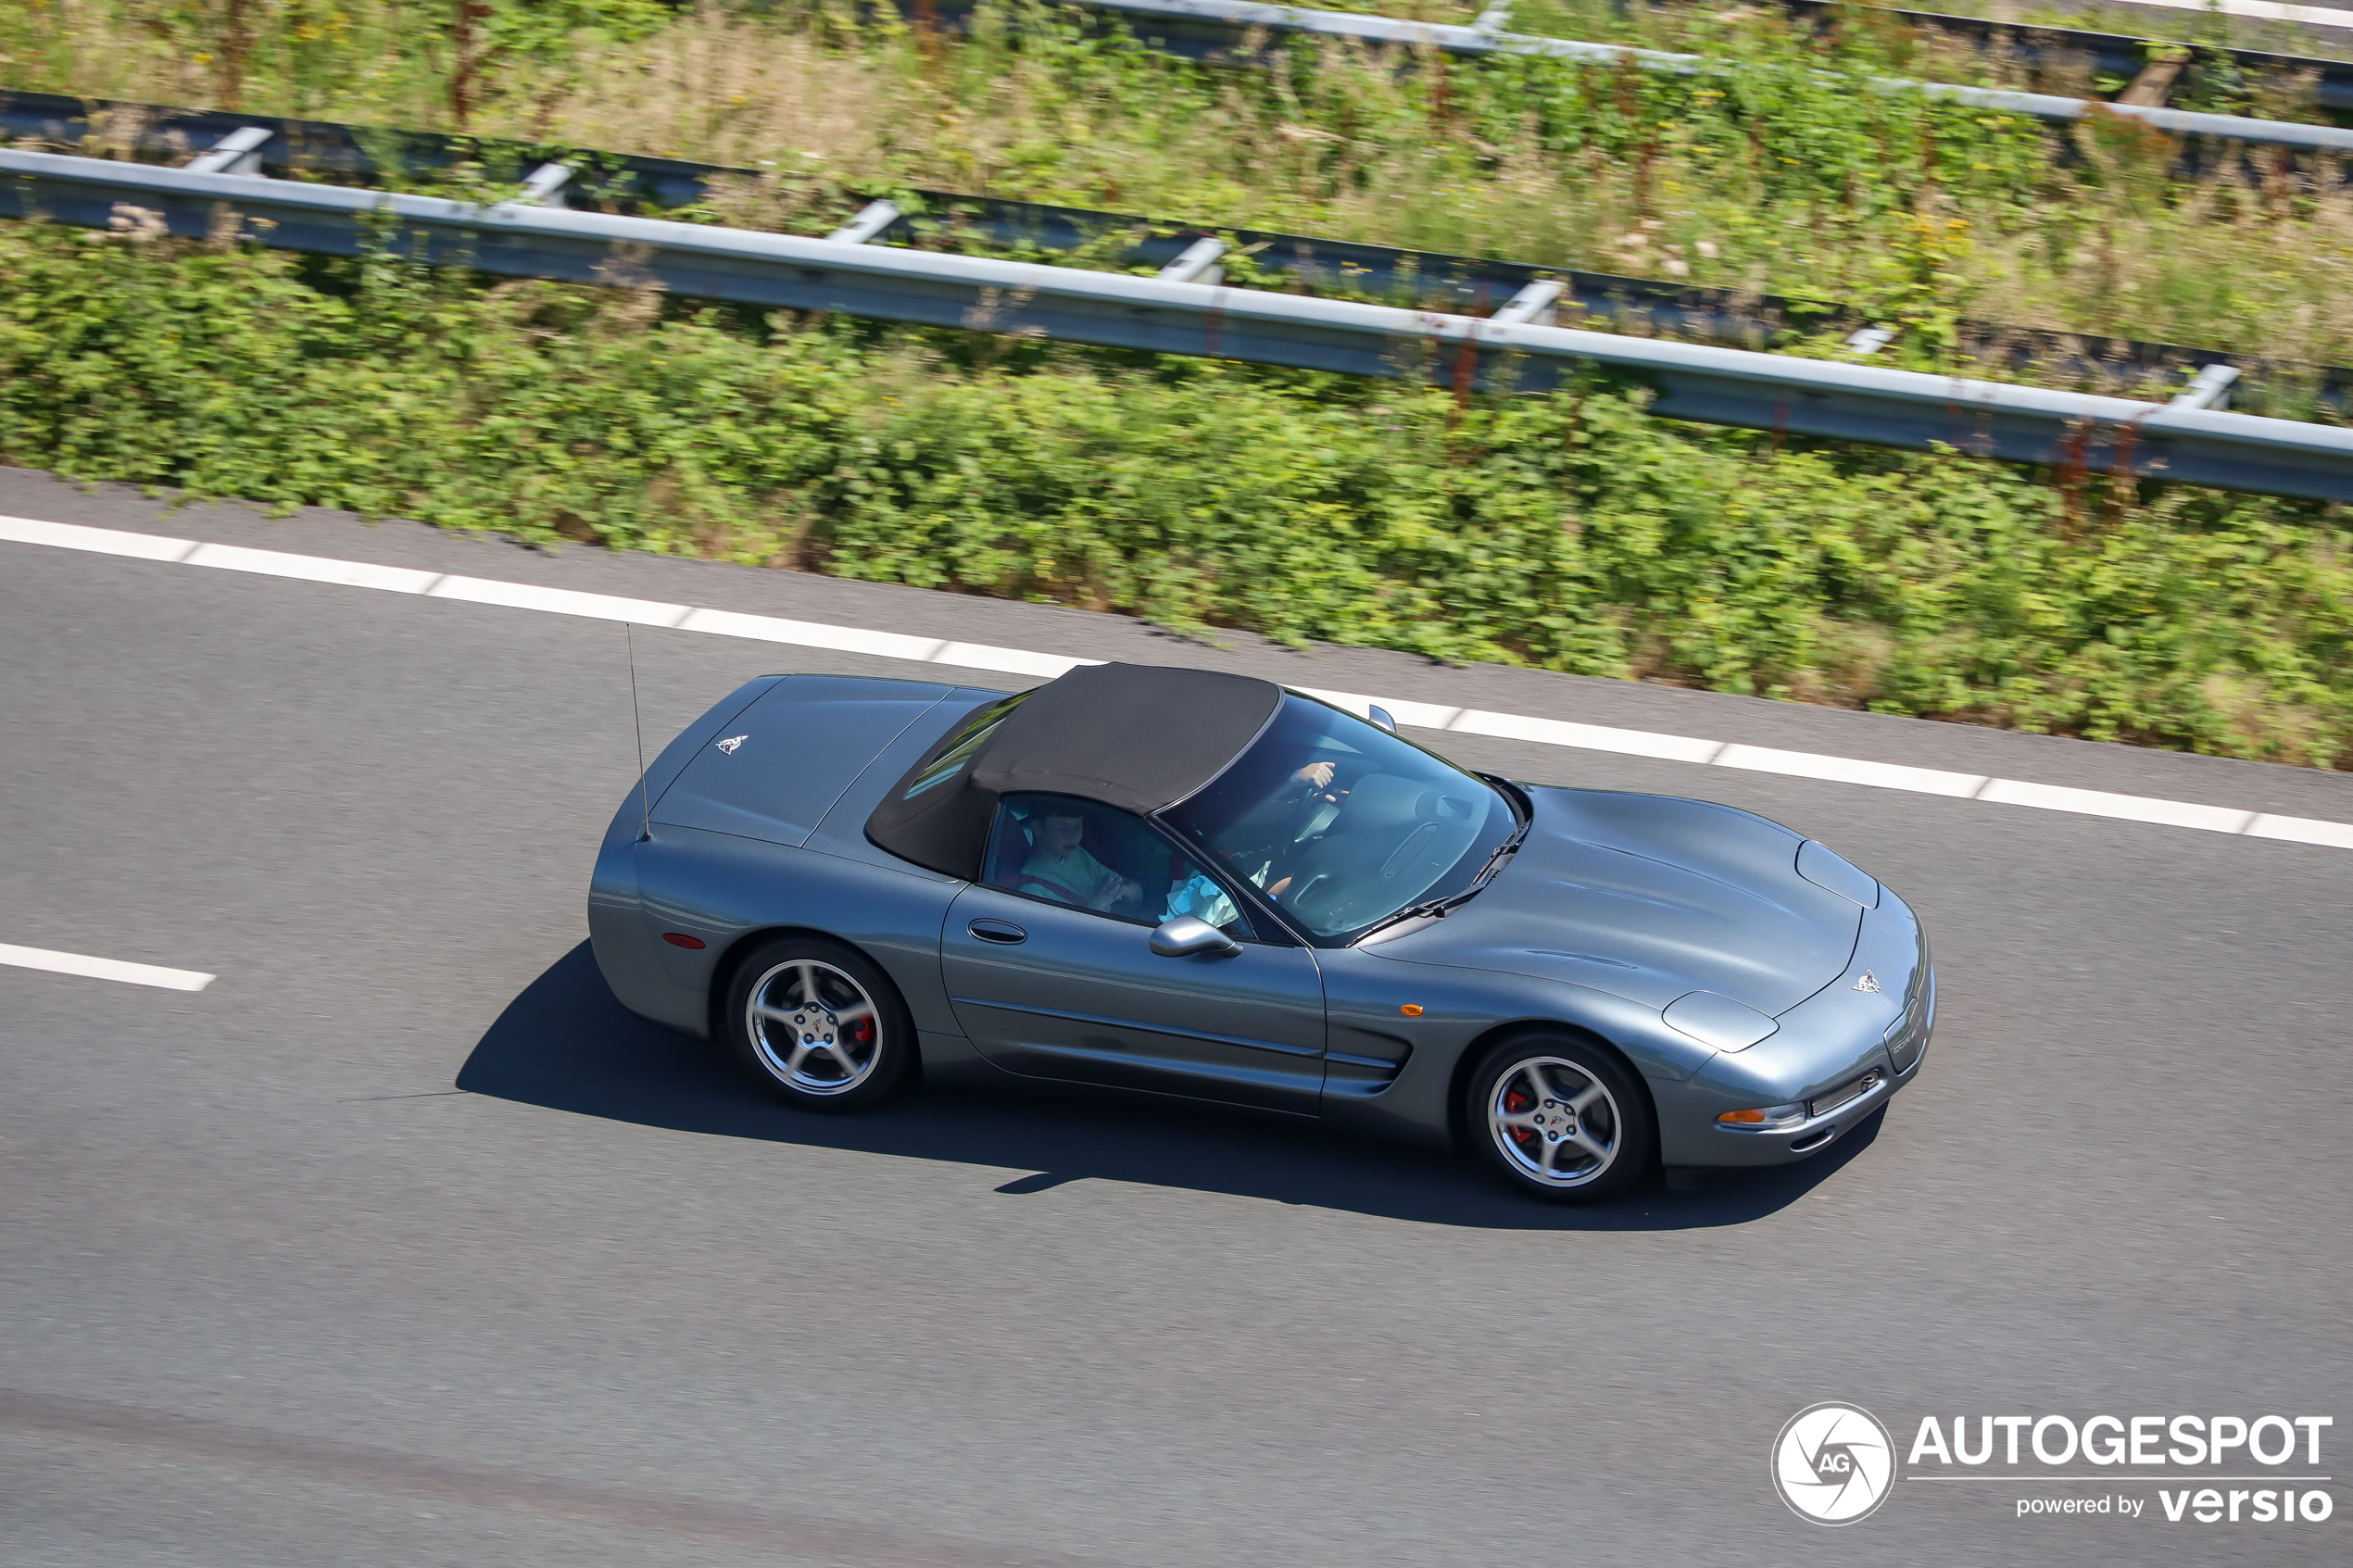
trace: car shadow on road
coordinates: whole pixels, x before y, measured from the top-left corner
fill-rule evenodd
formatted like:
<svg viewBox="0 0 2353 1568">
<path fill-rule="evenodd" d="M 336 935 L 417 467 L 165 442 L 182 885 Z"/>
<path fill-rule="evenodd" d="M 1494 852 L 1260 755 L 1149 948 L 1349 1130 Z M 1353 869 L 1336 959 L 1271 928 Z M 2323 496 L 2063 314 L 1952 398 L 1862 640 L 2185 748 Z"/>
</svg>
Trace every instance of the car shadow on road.
<svg viewBox="0 0 2353 1568">
<path fill-rule="evenodd" d="M 1013 1200 L 1077 1180 L 1103 1180 L 1208 1191 L 1438 1224 L 1515 1230 L 1630 1231 L 1708 1228 L 1748 1223 L 1787 1206 L 1863 1153 L 1879 1132 L 1876 1116 L 1822 1156 L 1796 1166 L 1725 1175 L 1696 1190 L 1671 1190 L 1655 1177 L 1621 1201 L 1590 1210 L 1554 1207 L 1513 1195 L 1467 1161 L 1448 1154 L 1349 1138 L 1286 1120 L 1207 1108 L 1031 1092 L 1011 1078 L 1004 1092 L 925 1086 L 863 1116 L 834 1117 L 799 1112 L 764 1098 L 718 1045 L 665 1031 L 627 1012 L 610 994 L 585 941 L 558 960 L 510 1003 L 476 1046 L 456 1078 L 459 1089 L 561 1110 L 691 1133 L 1003 1168 L 1011 1178 L 996 1189 Z"/>
</svg>

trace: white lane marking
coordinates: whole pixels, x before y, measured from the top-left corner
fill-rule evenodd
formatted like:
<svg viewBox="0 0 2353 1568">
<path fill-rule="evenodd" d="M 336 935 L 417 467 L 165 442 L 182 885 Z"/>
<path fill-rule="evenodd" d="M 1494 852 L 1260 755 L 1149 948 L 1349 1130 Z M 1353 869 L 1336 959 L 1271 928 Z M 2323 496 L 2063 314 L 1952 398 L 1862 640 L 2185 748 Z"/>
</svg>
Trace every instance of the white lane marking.
<svg viewBox="0 0 2353 1568">
<path fill-rule="evenodd" d="M 202 991 L 217 978 L 214 974 L 83 955 L 0 944 L 0 964 L 97 979 L 191 992 Z"/>
<path fill-rule="evenodd" d="M 215 566 L 331 583 L 387 589 L 490 605 L 626 621 L 875 656 L 1051 678 L 1098 660 L 546 587 L 400 569 L 11 517 L 0 517 L 0 540 L 154 560 Z M 2353 849 L 2353 823 L 1971 775 L 1943 771 L 1311 688 L 1299 689 L 1361 714 L 1378 704 L 1402 725 L 1852 784 L 2249 836 Z"/>
<path fill-rule="evenodd" d="M 673 628 L 678 626 L 689 613 L 688 606 L 521 583 L 451 575 L 440 578 L 427 596 Z"/>
<path fill-rule="evenodd" d="M 1975 797 L 1983 801 L 2232 834 L 2242 834 L 2251 823 L 2256 814 L 2246 810 L 2068 787 L 1993 779 Z"/>
<path fill-rule="evenodd" d="M 946 645 L 942 640 L 698 608 L 679 623 L 684 630 L 921 662 L 929 661 Z"/>
<path fill-rule="evenodd" d="M 1376 706 L 1382 708 L 1401 726 L 1442 730 L 1451 729 L 1465 711 L 1460 708 L 1372 696 L 1362 694 L 1302 687 L 1292 688 L 1363 717 L 1369 717 L 1369 709 Z"/>
<path fill-rule="evenodd" d="M 0 540 L 162 561 L 181 561 L 197 546 L 195 541 L 13 517 L 0 517 Z"/>
<path fill-rule="evenodd" d="M 1710 763 L 1724 748 L 1725 742 L 1479 710 L 1463 710 L 1448 728 L 1454 732 L 1695 763 Z"/>
<path fill-rule="evenodd" d="M 2271 814 L 2259 814 L 2244 830 L 2246 836 L 2274 839 L 2353 849 L 2353 824 Z"/>
<path fill-rule="evenodd" d="M 1974 797 L 1990 782 L 1986 776 L 1735 744 L 1728 746 L 1714 759 L 1715 765 L 1809 778 L 1968 798 Z"/>
<path fill-rule="evenodd" d="M 1076 668 L 1101 664 L 1104 661 L 982 645 L 951 642 L 944 645 L 931 656 L 931 661 L 962 667 L 1036 676 L 1053 680 Z"/>
<path fill-rule="evenodd" d="M 184 558 L 188 564 L 342 585 L 410 594 L 425 594 L 441 579 L 441 573 L 208 543 L 201 544 Z"/>
</svg>

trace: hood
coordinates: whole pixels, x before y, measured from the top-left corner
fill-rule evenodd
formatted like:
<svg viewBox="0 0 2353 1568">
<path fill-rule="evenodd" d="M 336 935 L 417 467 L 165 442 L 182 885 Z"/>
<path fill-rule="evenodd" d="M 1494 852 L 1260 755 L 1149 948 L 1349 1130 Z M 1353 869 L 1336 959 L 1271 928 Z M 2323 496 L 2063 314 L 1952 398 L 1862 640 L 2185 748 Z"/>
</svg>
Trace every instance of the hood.
<svg viewBox="0 0 2353 1568">
<path fill-rule="evenodd" d="M 1843 972 L 1856 947 L 1864 907 L 1800 875 L 1796 863 L 1804 837 L 1751 812 L 1680 797 L 1532 786 L 1533 821 L 1519 850 L 1491 884 L 1441 920 L 1368 948 L 1373 954 L 1412 961 L 1503 972 L 1571 983 L 1660 1009 L 1692 991 L 1715 992 L 1771 1016 L 1785 1011 Z"/>
</svg>

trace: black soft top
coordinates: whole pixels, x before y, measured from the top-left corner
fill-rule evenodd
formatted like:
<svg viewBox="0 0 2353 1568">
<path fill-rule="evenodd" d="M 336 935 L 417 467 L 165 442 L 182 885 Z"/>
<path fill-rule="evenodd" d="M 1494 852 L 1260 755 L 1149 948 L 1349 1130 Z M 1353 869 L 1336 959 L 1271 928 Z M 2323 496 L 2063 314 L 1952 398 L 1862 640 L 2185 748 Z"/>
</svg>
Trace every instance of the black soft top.
<svg viewBox="0 0 2353 1568">
<path fill-rule="evenodd" d="M 1259 734 L 1281 703 L 1282 689 L 1269 681 L 1203 671 L 1112 663 L 1080 667 L 1007 703 L 981 710 L 950 729 L 886 796 L 866 822 L 867 837 L 888 852 L 941 872 L 967 879 L 976 877 L 1000 796 L 1038 791 L 1078 797 L 1148 815 L 1190 796 L 1221 773 Z M 970 754 L 943 774 L 949 754 L 968 746 Z"/>
</svg>

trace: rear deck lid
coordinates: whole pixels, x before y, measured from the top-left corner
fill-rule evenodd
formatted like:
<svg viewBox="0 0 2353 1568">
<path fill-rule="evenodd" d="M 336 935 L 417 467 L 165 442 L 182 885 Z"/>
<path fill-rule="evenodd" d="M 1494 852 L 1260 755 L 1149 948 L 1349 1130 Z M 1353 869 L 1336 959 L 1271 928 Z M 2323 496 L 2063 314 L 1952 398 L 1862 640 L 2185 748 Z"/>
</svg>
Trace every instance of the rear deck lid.
<svg viewBox="0 0 2353 1568">
<path fill-rule="evenodd" d="M 875 757 L 955 688 L 949 684 L 875 678 L 797 675 L 782 679 L 735 719 L 690 761 L 651 810 L 653 823 L 690 827 L 799 847 Z"/>
</svg>

